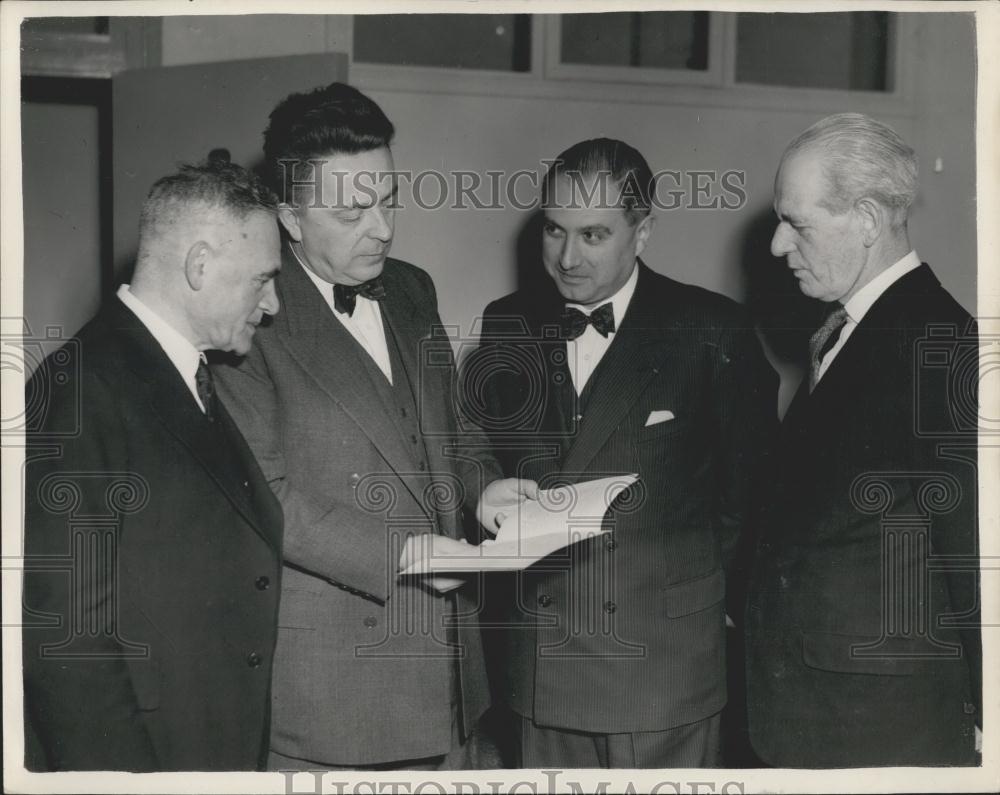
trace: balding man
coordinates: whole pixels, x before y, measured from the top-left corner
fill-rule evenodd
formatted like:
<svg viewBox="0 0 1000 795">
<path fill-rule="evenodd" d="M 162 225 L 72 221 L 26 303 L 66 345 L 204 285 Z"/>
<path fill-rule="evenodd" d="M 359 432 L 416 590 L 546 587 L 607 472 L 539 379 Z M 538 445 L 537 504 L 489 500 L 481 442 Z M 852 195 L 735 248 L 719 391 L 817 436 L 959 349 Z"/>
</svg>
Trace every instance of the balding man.
<svg viewBox="0 0 1000 795">
<path fill-rule="evenodd" d="M 975 760 L 974 721 L 980 713 L 981 658 L 976 587 L 976 330 L 967 312 L 943 289 L 928 265 L 921 263 L 908 238 L 907 216 L 918 186 L 915 152 L 890 127 L 860 114 L 839 114 L 819 121 L 792 141 L 783 155 L 776 178 L 774 206 L 778 219 L 771 252 L 786 259 L 804 294 L 827 303 L 827 319 L 812 336 L 810 370 L 783 421 L 774 487 L 754 574 L 747 617 L 749 721 L 752 744 L 764 762 L 781 767 L 835 767 L 973 764 Z"/>
<path fill-rule="evenodd" d="M 202 351 L 217 349 L 246 353 L 260 320 L 279 311 L 273 281 L 280 266 L 278 231 L 270 197 L 244 169 L 222 162 L 184 169 L 155 183 L 142 209 L 138 257 L 133 278 L 69 344 L 41 365 L 27 391 L 47 408 L 40 428 L 28 436 L 25 533 L 26 544 L 24 670 L 26 716 L 41 747 L 27 756 L 26 765 L 47 770 L 242 770 L 260 767 L 267 749 L 271 665 L 280 581 L 281 511 L 245 442 L 214 391 Z"/>
</svg>

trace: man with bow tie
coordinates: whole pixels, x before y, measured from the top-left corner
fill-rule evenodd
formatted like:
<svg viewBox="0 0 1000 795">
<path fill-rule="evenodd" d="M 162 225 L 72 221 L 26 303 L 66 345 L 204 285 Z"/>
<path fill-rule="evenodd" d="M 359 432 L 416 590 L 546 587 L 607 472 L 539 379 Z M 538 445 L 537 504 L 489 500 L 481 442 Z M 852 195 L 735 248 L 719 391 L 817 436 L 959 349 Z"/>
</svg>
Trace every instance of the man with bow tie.
<svg viewBox="0 0 1000 795">
<path fill-rule="evenodd" d="M 519 574 L 512 588 L 502 664 L 503 694 L 514 715 L 519 767 L 644 768 L 713 766 L 720 762 L 720 712 L 726 702 L 724 576 L 749 517 L 753 488 L 775 421 L 776 382 L 746 314 L 730 299 L 658 274 L 639 259 L 652 233 L 652 172 L 640 153 L 622 141 L 599 139 L 580 142 L 560 154 L 543 182 L 542 261 L 551 281 L 541 290 L 523 290 L 493 302 L 486 309 L 480 348 L 466 366 L 465 409 L 489 432 L 506 474 L 536 479 L 541 487 L 635 473 L 641 480 L 616 501 L 606 518 L 612 532 L 574 545 Z"/>
<path fill-rule="evenodd" d="M 778 767 L 846 767 L 975 764 L 977 723 L 981 723 L 981 651 L 978 620 L 976 499 L 978 347 L 975 324 L 911 247 L 906 219 L 917 192 L 917 159 L 913 150 L 887 125 L 861 114 L 845 113 L 821 119 L 787 145 L 775 179 L 774 207 L 778 220 L 771 246 L 774 256 L 785 257 L 804 294 L 827 303 L 826 318 L 810 339 L 810 369 L 783 419 L 746 616 L 748 709 L 751 742 L 763 761 Z"/>
<path fill-rule="evenodd" d="M 421 555 L 469 554 L 462 523 L 464 508 L 492 526 L 532 485 L 502 479 L 485 439 L 473 431 L 459 436 L 451 397 L 454 371 L 450 339 L 433 331 L 440 325 L 433 282 L 421 268 L 387 257 L 392 240 L 396 189 L 390 145 L 395 130 L 378 105 L 352 87 L 336 83 L 305 94 L 292 94 L 275 108 L 264 136 L 264 155 L 283 198 L 278 217 L 285 233 L 283 257 L 286 274 L 276 287 L 285 310 L 280 320 L 259 331 L 259 346 L 241 361 L 218 367 L 219 388 L 285 509 L 285 563 L 274 673 L 270 768 L 280 770 L 339 768 L 453 769 L 472 766 L 467 739 L 489 702 L 481 640 L 474 620 L 477 592 L 460 581 L 399 575 Z"/>
</svg>

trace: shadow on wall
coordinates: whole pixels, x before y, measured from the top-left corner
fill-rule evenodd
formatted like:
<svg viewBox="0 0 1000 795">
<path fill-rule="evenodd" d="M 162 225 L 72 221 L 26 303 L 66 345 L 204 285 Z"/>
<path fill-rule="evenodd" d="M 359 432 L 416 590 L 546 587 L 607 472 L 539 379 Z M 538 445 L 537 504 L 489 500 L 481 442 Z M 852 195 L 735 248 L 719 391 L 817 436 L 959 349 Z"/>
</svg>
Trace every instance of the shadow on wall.
<svg viewBox="0 0 1000 795">
<path fill-rule="evenodd" d="M 747 289 L 746 304 L 759 331 L 769 360 L 781 378 L 777 411 L 782 417 L 798 385 L 808 359 L 808 339 L 820 323 L 824 309 L 823 302 L 804 296 L 799 289 L 798 280 L 786 265 L 783 259 L 774 257 L 769 250 L 776 223 L 773 213 L 768 210 L 752 216 L 742 232 L 741 263 Z"/>
<path fill-rule="evenodd" d="M 535 295 L 544 290 L 553 290 L 552 280 L 545 271 L 541 257 L 542 232 L 544 224 L 544 214 L 540 209 L 530 214 L 517 235 L 515 245 L 516 279 L 517 289 L 529 291 Z"/>
</svg>

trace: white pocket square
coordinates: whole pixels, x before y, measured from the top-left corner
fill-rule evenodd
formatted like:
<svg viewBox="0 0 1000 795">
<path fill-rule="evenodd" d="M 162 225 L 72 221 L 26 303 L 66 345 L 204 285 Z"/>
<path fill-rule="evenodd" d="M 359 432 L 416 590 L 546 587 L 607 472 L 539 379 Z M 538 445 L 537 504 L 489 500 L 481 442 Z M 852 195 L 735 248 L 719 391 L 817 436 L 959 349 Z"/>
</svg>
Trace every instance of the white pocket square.
<svg viewBox="0 0 1000 795">
<path fill-rule="evenodd" d="M 647 427 L 665 422 L 675 419 L 675 416 L 673 412 L 669 410 L 655 410 L 650 412 L 644 427 Z"/>
</svg>

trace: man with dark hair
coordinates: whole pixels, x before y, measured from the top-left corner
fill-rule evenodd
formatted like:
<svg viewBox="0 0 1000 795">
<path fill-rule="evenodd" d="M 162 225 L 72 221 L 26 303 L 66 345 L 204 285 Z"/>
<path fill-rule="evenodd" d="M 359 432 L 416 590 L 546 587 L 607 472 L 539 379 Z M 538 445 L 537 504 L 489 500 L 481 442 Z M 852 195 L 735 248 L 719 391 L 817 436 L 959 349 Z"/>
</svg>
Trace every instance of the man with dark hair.
<svg viewBox="0 0 1000 795">
<path fill-rule="evenodd" d="M 802 293 L 827 303 L 827 319 L 810 339 L 810 368 L 782 423 L 776 469 L 753 576 L 747 618 L 749 739 L 764 762 L 781 767 L 842 767 L 976 764 L 976 723 L 982 721 L 976 512 L 978 347 L 975 324 L 910 247 L 906 218 L 917 191 L 917 159 L 913 150 L 888 126 L 862 114 L 844 113 L 820 120 L 787 145 L 775 179 L 774 206 L 778 221 L 770 249 L 794 271 Z"/>
<path fill-rule="evenodd" d="M 719 714 L 726 702 L 724 576 L 749 517 L 755 474 L 760 471 L 775 421 L 776 382 L 745 313 L 728 298 L 660 276 L 638 259 L 651 234 L 651 170 L 640 152 L 620 141 L 596 138 L 572 146 L 553 163 L 543 183 L 542 261 L 552 286 L 539 292 L 519 291 L 486 307 L 481 347 L 465 372 L 477 375 L 465 405 L 489 432 L 505 473 L 534 478 L 541 487 L 635 473 L 641 479 L 611 506 L 611 533 L 575 544 L 567 554 L 550 556 L 518 576 L 506 638 L 504 697 L 515 714 L 519 767 L 644 768 L 717 766 L 720 761 Z"/>
<path fill-rule="evenodd" d="M 449 338 L 433 331 L 441 326 L 433 283 L 422 269 L 387 257 L 392 240 L 396 189 L 390 148 L 394 128 L 376 104 L 355 89 L 336 83 L 307 94 L 288 97 L 274 111 L 264 139 L 268 164 L 285 191 L 278 215 L 285 233 L 284 268 L 278 290 L 286 310 L 244 360 L 218 368 L 219 385 L 285 510 L 285 564 L 275 675 L 270 766 L 274 769 L 358 768 L 453 769 L 471 766 L 469 735 L 489 703 L 474 588 L 455 589 L 462 581 L 399 575 L 422 553 L 469 555 L 463 535 L 462 508 L 474 510 L 490 527 L 534 485 L 503 480 L 481 434 L 459 435 L 452 399 L 454 368 Z"/>
<path fill-rule="evenodd" d="M 142 209 L 138 256 L 133 277 L 72 342 L 49 357 L 36 372 L 27 390 L 28 399 L 45 409 L 39 427 L 29 430 L 26 480 L 24 618 L 25 718 L 30 722 L 27 767 L 49 770 L 254 770 L 266 762 L 271 669 L 280 585 L 281 511 L 246 444 L 214 390 L 203 352 L 212 349 L 245 353 L 262 318 L 279 310 L 273 283 L 281 262 L 273 199 L 249 173 L 233 164 L 187 167 L 155 183 Z"/>
</svg>

